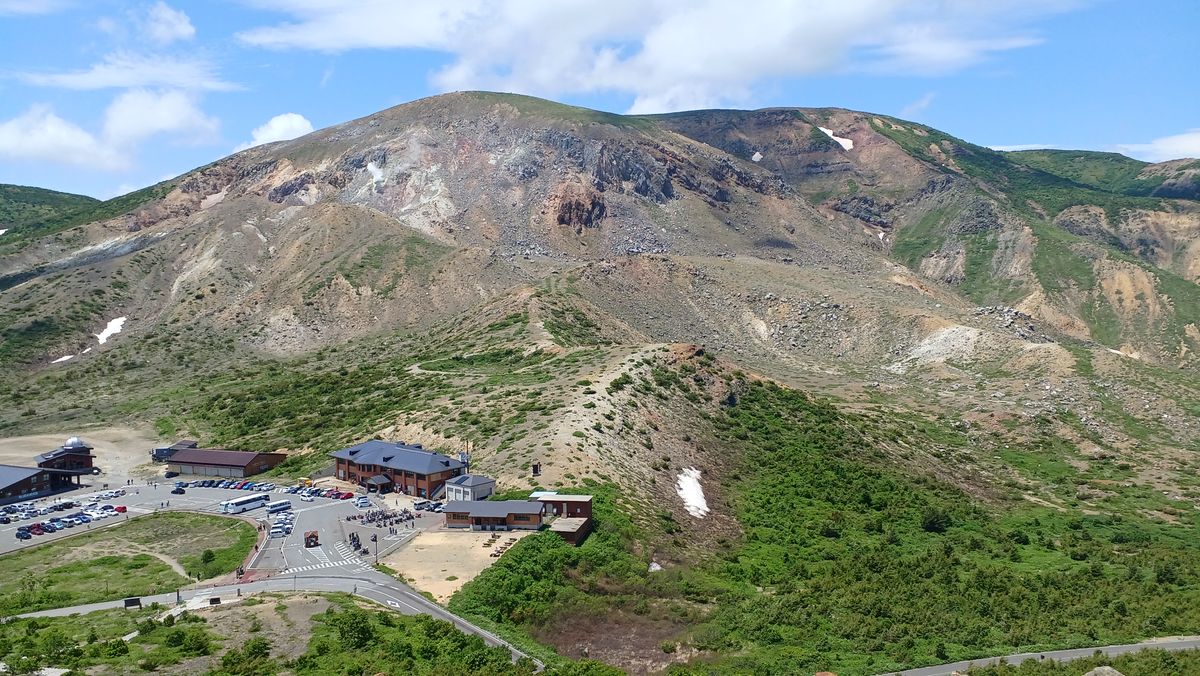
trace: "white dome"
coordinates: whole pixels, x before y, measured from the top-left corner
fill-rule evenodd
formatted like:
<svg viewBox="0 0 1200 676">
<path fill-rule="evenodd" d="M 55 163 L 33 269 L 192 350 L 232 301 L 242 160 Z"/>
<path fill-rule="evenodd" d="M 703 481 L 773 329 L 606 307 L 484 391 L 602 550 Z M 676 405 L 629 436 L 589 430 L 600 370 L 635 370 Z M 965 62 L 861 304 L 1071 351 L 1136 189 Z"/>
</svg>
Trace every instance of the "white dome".
<svg viewBox="0 0 1200 676">
<path fill-rule="evenodd" d="M 76 448 L 86 446 L 86 444 L 77 436 L 72 436 L 64 443 L 64 448 Z"/>
</svg>

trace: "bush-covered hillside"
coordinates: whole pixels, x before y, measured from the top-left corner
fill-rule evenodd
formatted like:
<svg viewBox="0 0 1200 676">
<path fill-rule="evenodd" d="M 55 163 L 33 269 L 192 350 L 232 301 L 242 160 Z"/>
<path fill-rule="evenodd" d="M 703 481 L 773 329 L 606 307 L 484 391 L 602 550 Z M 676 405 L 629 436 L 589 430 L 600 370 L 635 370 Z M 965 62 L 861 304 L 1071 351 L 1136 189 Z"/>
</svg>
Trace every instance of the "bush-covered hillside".
<svg viewBox="0 0 1200 676">
<path fill-rule="evenodd" d="M 663 643 L 663 651 L 699 651 L 689 664 L 672 667 L 674 674 L 708 673 L 713 667 L 740 673 L 779 673 L 828 669 L 844 674 L 863 674 L 1028 649 L 1105 644 L 1200 630 L 1200 545 L 1192 536 L 1196 523 L 1189 513 L 1178 526 L 1149 521 L 1135 513 L 1100 515 L 1058 511 L 1015 500 L 985 505 L 950 484 L 898 470 L 885 451 L 889 437 L 911 447 L 953 441 L 953 431 L 885 425 L 772 384 L 752 383 L 739 388 L 711 418 L 723 452 L 737 458 L 738 470 L 723 483 L 744 534 L 739 540 L 720 540 L 712 556 L 659 572 L 649 572 L 649 553 L 670 539 L 670 521 L 637 529 L 615 505 L 616 491 L 589 489 L 597 495 L 597 533 L 576 550 L 545 534 L 523 540 L 504 559 L 465 587 L 451 602 L 455 610 L 546 636 L 565 620 L 602 613 L 614 617 L 630 614 L 679 624 L 683 629 Z"/>
<path fill-rule="evenodd" d="M 68 214 L 98 203 L 94 198 L 33 187 L 0 184 L 0 229 L 13 229 Z"/>
</svg>

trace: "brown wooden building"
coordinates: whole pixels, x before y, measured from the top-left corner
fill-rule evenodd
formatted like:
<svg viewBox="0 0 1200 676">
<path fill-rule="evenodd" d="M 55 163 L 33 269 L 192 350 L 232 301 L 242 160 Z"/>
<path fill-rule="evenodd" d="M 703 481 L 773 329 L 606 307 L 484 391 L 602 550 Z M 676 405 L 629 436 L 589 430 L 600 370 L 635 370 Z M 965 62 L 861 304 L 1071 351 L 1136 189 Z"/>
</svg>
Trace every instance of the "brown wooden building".
<svg viewBox="0 0 1200 676">
<path fill-rule="evenodd" d="M 487 531 L 520 529 L 535 530 L 543 525 L 542 504 L 525 500 L 508 500 L 506 501 L 450 501 L 444 507 L 445 525 L 451 528 L 467 528 L 478 531 Z"/>
<path fill-rule="evenodd" d="M 593 497 L 589 495 L 569 495 L 556 493 L 554 494 L 542 494 L 532 498 L 546 506 L 546 515 L 574 518 L 583 518 L 590 519 L 592 515 L 592 503 Z"/>
<path fill-rule="evenodd" d="M 332 453 L 335 477 L 364 487 L 368 490 L 382 493 L 395 492 L 426 498 L 435 498 L 440 496 L 447 481 L 463 473 L 466 464 L 447 456 L 425 450 L 419 445 L 373 440 Z"/>
<path fill-rule="evenodd" d="M 78 474 L 91 474 L 95 471 L 94 464 L 95 457 L 92 452 L 93 448 L 88 445 L 78 437 L 71 437 L 61 447 L 34 457 L 37 467 L 43 469 L 61 470 Z"/>
</svg>

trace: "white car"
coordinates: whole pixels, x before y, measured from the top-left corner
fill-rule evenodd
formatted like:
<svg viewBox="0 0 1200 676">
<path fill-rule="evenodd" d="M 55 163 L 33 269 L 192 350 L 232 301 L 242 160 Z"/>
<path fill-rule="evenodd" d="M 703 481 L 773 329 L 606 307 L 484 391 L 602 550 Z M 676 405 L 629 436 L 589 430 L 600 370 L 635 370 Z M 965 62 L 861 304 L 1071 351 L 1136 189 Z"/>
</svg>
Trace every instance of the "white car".
<svg viewBox="0 0 1200 676">
<path fill-rule="evenodd" d="M 313 502 L 314 498 L 310 495 L 305 494 L 300 497 L 300 500 L 304 502 Z"/>
</svg>

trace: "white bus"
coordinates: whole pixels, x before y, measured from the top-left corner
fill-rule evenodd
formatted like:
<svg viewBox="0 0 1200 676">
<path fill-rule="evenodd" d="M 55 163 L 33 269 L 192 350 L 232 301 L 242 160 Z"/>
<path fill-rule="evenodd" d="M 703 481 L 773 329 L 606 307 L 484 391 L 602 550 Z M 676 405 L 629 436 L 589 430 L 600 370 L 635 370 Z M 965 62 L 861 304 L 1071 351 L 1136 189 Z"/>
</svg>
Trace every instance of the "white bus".
<svg viewBox="0 0 1200 676">
<path fill-rule="evenodd" d="M 239 497 L 229 500 L 220 503 L 220 513 L 235 514 L 259 507 L 268 501 L 268 495 L 261 493 L 255 493 L 248 495 Z"/>
<path fill-rule="evenodd" d="M 292 509 L 292 503 L 288 500 L 278 500 L 280 501 L 270 502 L 266 504 L 266 511 L 269 513 L 275 513 Z"/>
</svg>

